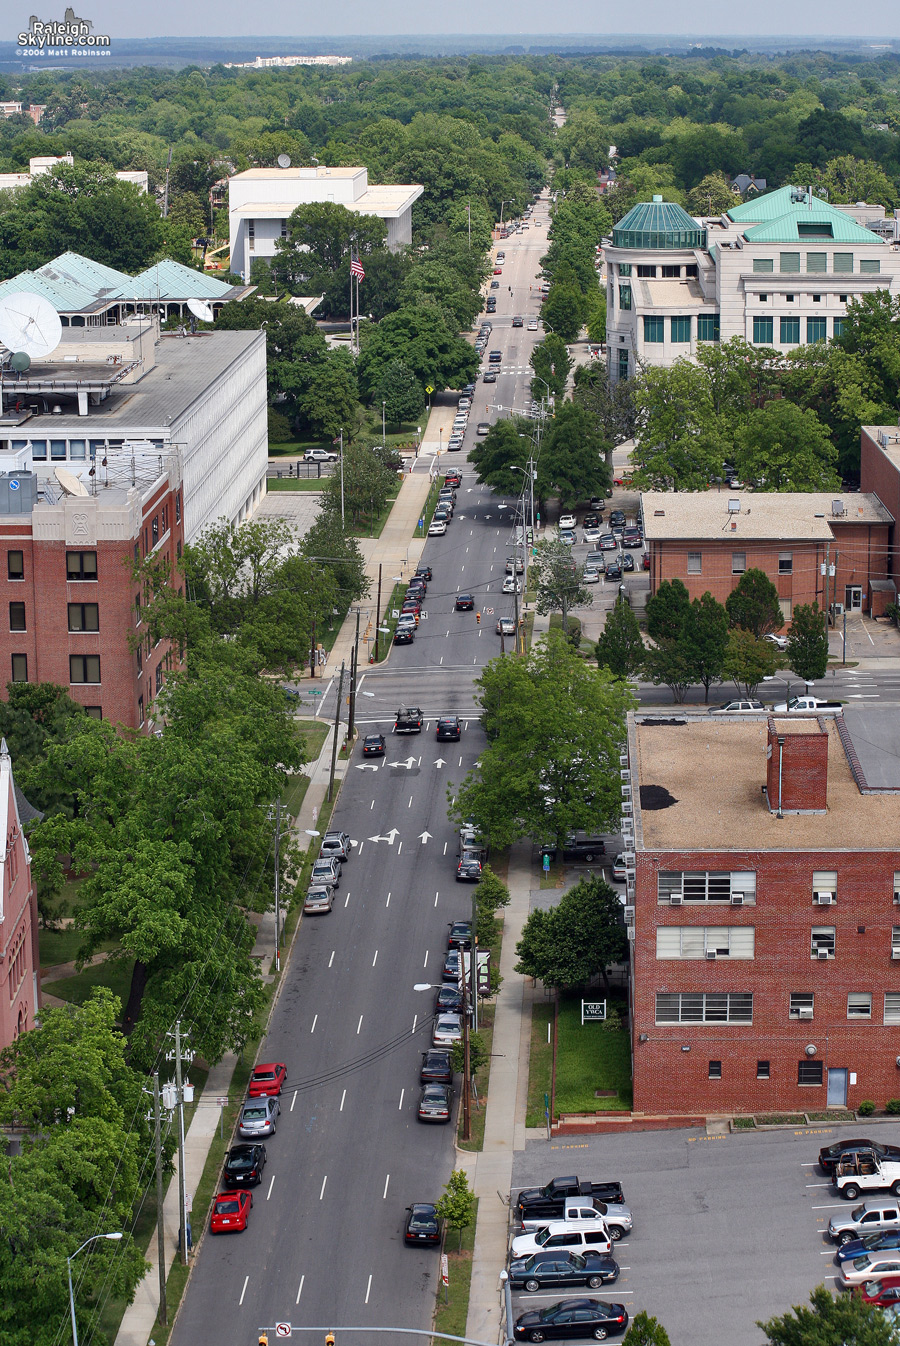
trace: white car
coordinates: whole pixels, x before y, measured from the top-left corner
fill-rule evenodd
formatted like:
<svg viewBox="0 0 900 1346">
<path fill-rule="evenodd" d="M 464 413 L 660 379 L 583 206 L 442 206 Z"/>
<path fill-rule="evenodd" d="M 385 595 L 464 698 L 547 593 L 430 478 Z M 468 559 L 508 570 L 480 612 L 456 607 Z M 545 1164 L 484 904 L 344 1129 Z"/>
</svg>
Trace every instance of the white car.
<svg viewBox="0 0 900 1346">
<path fill-rule="evenodd" d="M 575 516 L 570 513 L 564 513 L 559 517 L 558 526 L 558 530 L 574 530 L 576 526 L 576 521 Z"/>
<path fill-rule="evenodd" d="M 772 643 L 777 647 L 779 651 L 785 651 L 787 647 L 788 642 L 787 638 L 776 633 L 769 633 L 764 636 L 764 639 Z"/>
<path fill-rule="evenodd" d="M 866 1252 L 855 1258 L 841 1263 L 840 1271 L 836 1279 L 837 1287 L 844 1289 L 851 1289 L 855 1286 L 886 1276 L 900 1275 L 900 1255 L 897 1250 L 881 1252 Z"/>
<path fill-rule="evenodd" d="M 511 1258 L 529 1257 L 539 1252 L 555 1249 L 580 1254 L 590 1251 L 605 1254 L 611 1253 L 611 1239 L 603 1221 L 579 1222 L 559 1221 L 550 1221 L 546 1227 L 531 1233 L 523 1233 L 513 1239 L 510 1250 Z"/>
<path fill-rule="evenodd" d="M 337 453 L 320 449 L 309 449 L 304 454 L 304 461 L 311 462 L 336 462 L 338 457 Z"/>
<path fill-rule="evenodd" d="M 434 520 L 430 525 L 428 531 L 428 536 L 441 536 L 447 533 L 447 525 L 444 521 L 438 520 Z"/>
<path fill-rule="evenodd" d="M 410 628 L 415 629 L 417 624 L 414 613 L 411 612 L 407 613 L 401 613 L 396 622 L 396 629 Z"/>
<path fill-rule="evenodd" d="M 529 331 L 538 331 L 538 322 L 536 318 L 532 318 L 528 320 L 527 329 Z"/>
<path fill-rule="evenodd" d="M 594 544 L 598 542 L 601 536 L 601 531 L 599 527 L 591 526 L 582 530 L 582 542 L 589 544 Z"/>
<path fill-rule="evenodd" d="M 521 592 L 521 582 L 517 580 L 515 576 L 510 575 L 503 580 L 502 591 L 505 594 L 515 594 Z"/>
<path fill-rule="evenodd" d="M 434 1023 L 432 1040 L 434 1047 L 449 1047 L 462 1039 L 462 1023 L 461 1016 L 457 1014 L 447 1013 L 436 1016 Z"/>
<path fill-rule="evenodd" d="M 600 569 L 594 564 L 585 566 L 582 575 L 582 582 L 586 584 L 594 584 L 599 583 L 601 576 Z"/>
</svg>

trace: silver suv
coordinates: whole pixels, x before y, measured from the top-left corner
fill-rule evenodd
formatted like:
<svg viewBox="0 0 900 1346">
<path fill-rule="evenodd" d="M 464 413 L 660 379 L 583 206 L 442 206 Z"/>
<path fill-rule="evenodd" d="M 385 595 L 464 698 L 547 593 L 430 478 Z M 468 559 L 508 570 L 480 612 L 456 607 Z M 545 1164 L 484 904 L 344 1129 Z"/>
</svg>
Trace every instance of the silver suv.
<svg viewBox="0 0 900 1346">
<path fill-rule="evenodd" d="M 322 842 L 320 853 L 320 859 L 335 857 L 342 861 L 346 861 L 351 853 L 351 840 L 348 833 L 337 830 L 331 830 L 326 832 Z"/>
<path fill-rule="evenodd" d="M 836 1215 L 829 1220 L 828 1233 L 832 1241 L 841 1245 L 860 1238 L 867 1234 L 900 1229 L 900 1204 L 895 1197 L 874 1198 L 864 1201 L 847 1214 Z"/>
</svg>

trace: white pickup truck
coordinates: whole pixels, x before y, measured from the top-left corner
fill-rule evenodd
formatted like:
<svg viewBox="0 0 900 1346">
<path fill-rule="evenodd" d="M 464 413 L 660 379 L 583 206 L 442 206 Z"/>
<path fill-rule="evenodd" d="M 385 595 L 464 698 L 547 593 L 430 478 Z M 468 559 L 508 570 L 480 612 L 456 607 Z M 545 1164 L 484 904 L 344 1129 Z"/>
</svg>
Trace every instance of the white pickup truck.
<svg viewBox="0 0 900 1346">
<path fill-rule="evenodd" d="M 808 695 L 794 697 L 785 702 L 774 705 L 773 709 L 774 713 L 801 714 L 815 714 L 824 713 L 835 714 L 843 711 L 843 702 L 827 700 Z"/>
<path fill-rule="evenodd" d="M 890 1189 L 895 1195 L 900 1196 L 900 1162 L 880 1161 L 873 1150 L 862 1150 L 848 1156 L 837 1164 L 833 1177 L 833 1185 L 845 1199 L 854 1200 L 863 1192 Z"/>
<path fill-rule="evenodd" d="M 531 1217 L 527 1215 L 521 1220 L 523 1233 L 533 1233 L 552 1224 L 555 1228 L 563 1225 L 571 1229 L 605 1228 L 612 1242 L 617 1241 L 629 1234 L 633 1227 L 632 1211 L 623 1203 L 603 1202 L 596 1199 L 574 1198 L 565 1202 L 560 1216 L 552 1221 L 547 1217 Z"/>
</svg>

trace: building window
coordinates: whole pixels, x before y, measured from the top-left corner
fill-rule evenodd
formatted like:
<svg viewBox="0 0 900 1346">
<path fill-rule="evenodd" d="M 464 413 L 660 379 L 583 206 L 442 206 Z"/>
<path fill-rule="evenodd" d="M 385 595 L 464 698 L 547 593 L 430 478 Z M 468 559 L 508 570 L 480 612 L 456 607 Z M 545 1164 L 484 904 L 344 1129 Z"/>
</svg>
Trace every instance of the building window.
<svg viewBox="0 0 900 1346">
<path fill-rule="evenodd" d="M 838 297 L 840 303 L 846 304 L 849 299 L 849 294 L 839 294 Z"/>
<path fill-rule="evenodd" d="M 806 269 L 808 273 L 825 273 L 827 270 L 827 253 L 823 252 L 811 252 L 806 254 Z"/>
<path fill-rule="evenodd" d="M 768 302 L 768 293 L 762 292 L 758 296 L 759 302 L 764 303 Z"/>
<path fill-rule="evenodd" d="M 155 547 L 159 539 L 159 521 L 158 516 L 154 516 L 151 525 L 151 533 L 152 545 Z"/>
<path fill-rule="evenodd" d="M 658 960 L 694 960 L 720 958 L 743 959 L 753 959 L 755 952 L 755 928 L 748 926 L 713 927 L 709 926 L 671 926 L 659 925 L 656 934 L 656 956 Z"/>
<path fill-rule="evenodd" d="M 779 553 L 778 564 L 778 573 L 781 575 L 792 575 L 792 553 Z"/>
<path fill-rule="evenodd" d="M 632 292 L 630 284 L 619 284 L 619 306 L 621 310 L 631 310 L 632 304 Z"/>
<path fill-rule="evenodd" d="M 795 299 L 795 295 L 792 293 L 786 293 L 785 296 L 785 301 L 788 303 L 793 303 Z"/>
<path fill-rule="evenodd" d="M 845 318 L 833 318 L 833 336 L 836 338 L 842 335 L 845 324 Z"/>
<path fill-rule="evenodd" d="M 770 317 L 753 317 L 753 344 L 770 345 L 773 343 L 773 319 Z"/>
<path fill-rule="evenodd" d="M 644 327 L 644 339 L 645 343 L 662 343 L 664 340 L 664 319 L 660 316 L 645 316 L 643 321 Z"/>
<path fill-rule="evenodd" d="M 778 599 L 779 606 L 782 616 L 785 621 L 790 621 L 792 616 L 792 599 Z"/>
<path fill-rule="evenodd" d="M 780 320 L 780 344 L 799 344 L 800 340 L 800 322 L 799 318 L 794 318 L 782 317 Z"/>
<path fill-rule="evenodd" d="M 720 315 L 702 314 L 697 317 L 697 340 L 702 341 L 708 341 L 715 342 L 720 340 Z"/>
<path fill-rule="evenodd" d="M 155 672 L 155 690 L 158 695 L 163 685 L 163 669 L 162 662 L 157 664 Z"/>
<path fill-rule="evenodd" d="M 900 993 L 885 993 L 884 1000 L 884 1016 L 883 1021 L 885 1025 L 900 1024 Z"/>
<path fill-rule="evenodd" d="M 660 870 L 657 877 L 659 903 L 673 905 L 703 903 L 723 903 L 732 905 L 755 904 L 756 896 L 756 872 L 737 871 L 733 872 L 677 872 Z"/>
<path fill-rule="evenodd" d="M 141 598 L 139 594 L 135 598 L 135 627 L 140 626 L 142 621 L 142 615 Z"/>
<path fill-rule="evenodd" d="M 57 461 L 66 459 L 66 449 L 67 445 L 65 440 L 50 440 L 50 458 Z"/>
<path fill-rule="evenodd" d="M 772 258 L 762 258 L 753 258 L 753 272 L 759 274 L 768 274 L 774 272 L 774 262 Z"/>
<path fill-rule="evenodd" d="M 823 1063 L 811 1060 L 805 1059 L 798 1062 L 798 1085 L 819 1086 L 823 1085 Z"/>
<path fill-rule="evenodd" d="M 47 441 L 42 439 L 35 439 L 30 442 L 33 460 L 45 461 L 47 457 Z"/>
<path fill-rule="evenodd" d="M 618 379 L 627 379 L 629 376 L 629 354 L 627 350 L 620 349 L 618 352 Z"/>
<path fill-rule="evenodd" d="M 813 900 L 817 901 L 821 898 L 821 905 L 829 905 L 829 898 L 833 903 L 836 899 L 837 879 L 837 871 L 813 871 L 812 886 Z"/>
<path fill-rule="evenodd" d="M 282 219 L 280 229 L 280 234 L 282 238 L 287 238 L 287 222 L 286 218 Z"/>
<path fill-rule="evenodd" d="M 700 992 L 663 993 L 659 991 L 656 995 L 656 1020 L 657 1024 L 674 1023 L 752 1023 L 753 993 L 728 992 L 724 993 Z"/>
<path fill-rule="evenodd" d="M 71 655 L 69 660 L 70 666 L 70 684 L 99 684 L 101 680 L 100 675 L 100 655 Z"/>
<path fill-rule="evenodd" d="M 618 274 L 621 276 L 631 276 L 632 272 L 632 265 L 629 263 L 620 263 L 618 267 Z"/>
<path fill-rule="evenodd" d="M 637 273 L 639 278 L 656 278 L 657 270 L 656 265 L 642 264 L 638 264 Z"/>
<path fill-rule="evenodd" d="M 86 460 L 86 441 L 82 439 L 69 441 L 69 459 L 81 461 Z"/>
<path fill-rule="evenodd" d="M 849 993 L 847 1000 L 847 1019 L 871 1019 L 872 1011 L 872 993 Z"/>
<path fill-rule="evenodd" d="M 9 602 L 9 628 L 11 632 L 20 632 L 26 630 L 26 610 L 24 602 Z"/>
<path fill-rule="evenodd" d="M 136 646 L 135 651 L 138 672 L 142 672 L 143 658 L 143 640 L 142 642 Z"/>
<path fill-rule="evenodd" d="M 251 219 L 247 223 L 247 230 L 249 251 L 255 251 L 255 221 Z"/>
<path fill-rule="evenodd" d="M 697 264 L 687 264 L 684 268 L 684 275 L 686 279 L 692 278 L 697 279 L 699 275 Z"/>
<path fill-rule="evenodd" d="M 814 1010 L 814 993 L 810 992 L 796 993 L 789 994 L 789 1019 L 812 1019 Z"/>
<path fill-rule="evenodd" d="M 781 273 L 799 273 L 801 268 L 800 263 L 800 252 L 781 252 L 780 256 L 779 269 Z"/>
<path fill-rule="evenodd" d="M 892 930 L 891 949 L 892 959 L 900 959 L 900 926 L 893 926 Z"/>
<path fill-rule="evenodd" d="M 681 274 L 681 269 L 680 265 L 663 265 L 661 269 L 662 278 L 680 278 Z"/>
<path fill-rule="evenodd" d="M 854 268 L 854 257 L 852 253 L 842 252 L 835 252 L 833 256 L 833 269 L 835 273 L 841 274 L 852 273 Z"/>
<path fill-rule="evenodd" d="M 767 1060 L 757 1060 L 757 1070 L 756 1075 L 757 1079 L 763 1079 L 768 1080 L 770 1077 L 770 1062 Z"/>
<path fill-rule="evenodd" d="M 821 341 L 825 341 L 827 336 L 827 319 L 816 317 L 807 317 L 807 343 L 812 344 Z"/>
<path fill-rule="evenodd" d="M 68 608 L 68 631 L 73 632 L 97 632 L 99 628 L 99 608 L 97 603 L 69 603 Z"/>
<path fill-rule="evenodd" d="M 98 577 L 97 572 L 97 555 L 95 551 L 66 552 L 67 581 L 96 581 Z"/>
<path fill-rule="evenodd" d="M 812 296 L 812 303 L 821 303 L 821 298 L 822 298 L 821 294 L 814 293 Z"/>
<path fill-rule="evenodd" d="M 691 320 L 690 316 L 674 316 L 670 318 L 670 338 L 673 343 L 689 343 L 691 339 Z"/>
<path fill-rule="evenodd" d="M 880 259 L 861 259 L 860 264 L 860 274 L 880 274 Z"/>
<path fill-rule="evenodd" d="M 689 551 L 687 559 L 687 573 L 698 575 L 702 574 L 702 552 L 696 551 Z"/>
<path fill-rule="evenodd" d="M 834 958 L 836 945 L 835 927 L 813 927 L 811 934 L 811 957 L 815 959 L 819 958 L 823 960 L 827 958 Z"/>
<path fill-rule="evenodd" d="M 176 493 L 175 500 L 175 516 L 176 524 L 181 522 L 181 493 L 180 491 Z"/>
<path fill-rule="evenodd" d="M 708 1077 L 710 1079 L 722 1079 L 722 1064 L 720 1060 L 709 1060 Z"/>
<path fill-rule="evenodd" d="M 27 655 L 23 653 L 11 655 L 11 680 L 14 682 L 28 683 L 27 659 Z"/>
<path fill-rule="evenodd" d="M 85 706 L 83 709 L 88 717 L 98 720 L 102 720 L 102 706 Z"/>
<path fill-rule="evenodd" d="M 138 716 L 139 726 L 143 726 L 145 718 L 144 713 L 144 699 L 142 695 L 138 699 Z"/>
<path fill-rule="evenodd" d="M 20 550 L 11 550 L 7 554 L 8 579 L 14 581 L 24 580 L 24 553 Z"/>
<path fill-rule="evenodd" d="M 746 570 L 746 553 L 742 552 L 732 552 L 732 574 L 743 574 Z"/>
</svg>

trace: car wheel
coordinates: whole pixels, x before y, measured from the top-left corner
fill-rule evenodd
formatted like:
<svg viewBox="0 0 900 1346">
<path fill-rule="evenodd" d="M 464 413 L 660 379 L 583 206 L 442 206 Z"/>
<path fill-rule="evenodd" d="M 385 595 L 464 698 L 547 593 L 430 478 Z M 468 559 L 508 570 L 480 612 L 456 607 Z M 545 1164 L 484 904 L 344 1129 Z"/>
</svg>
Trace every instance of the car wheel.
<svg viewBox="0 0 900 1346">
<path fill-rule="evenodd" d="M 595 858 L 594 852 L 589 852 L 584 855 L 584 859 L 587 863 L 591 863 Z"/>
<path fill-rule="evenodd" d="M 536 1330 L 529 1333 L 529 1339 L 536 1344 L 544 1341 L 544 1333 L 538 1330 Z"/>
<path fill-rule="evenodd" d="M 601 1276 L 592 1276 L 587 1283 L 590 1289 L 594 1289 L 599 1288 L 604 1282 L 604 1278 Z"/>
<path fill-rule="evenodd" d="M 900 1181 L 898 1181 L 893 1184 L 891 1189 L 895 1196 L 900 1197 Z"/>
<path fill-rule="evenodd" d="M 598 1340 L 605 1340 L 608 1335 L 607 1329 L 604 1327 L 598 1327 L 594 1329 L 593 1334 L 594 1338 Z"/>
<path fill-rule="evenodd" d="M 849 1231 L 845 1231 L 839 1235 L 838 1244 L 842 1247 L 848 1243 L 854 1241 L 856 1237 L 856 1233 Z"/>
<path fill-rule="evenodd" d="M 842 1195 L 845 1200 L 855 1200 L 859 1195 L 860 1189 L 854 1184 L 847 1184 L 842 1190 Z"/>
<path fill-rule="evenodd" d="M 540 1287 L 540 1281 L 533 1279 L 529 1279 L 524 1282 L 524 1288 L 526 1291 L 533 1292 L 537 1291 Z"/>
<path fill-rule="evenodd" d="M 623 1237 L 623 1229 L 613 1226 L 609 1228 L 609 1234 L 612 1241 L 617 1242 Z"/>
</svg>

